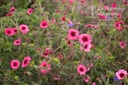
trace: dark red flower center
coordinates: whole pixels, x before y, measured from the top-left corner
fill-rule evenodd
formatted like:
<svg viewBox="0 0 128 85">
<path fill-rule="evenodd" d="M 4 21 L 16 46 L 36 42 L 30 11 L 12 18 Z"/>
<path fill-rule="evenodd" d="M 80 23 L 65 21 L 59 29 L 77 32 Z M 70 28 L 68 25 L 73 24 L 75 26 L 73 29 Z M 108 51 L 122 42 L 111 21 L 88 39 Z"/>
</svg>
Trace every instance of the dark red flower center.
<svg viewBox="0 0 128 85">
<path fill-rule="evenodd" d="M 88 39 L 85 35 L 82 39 L 84 43 L 85 42 L 89 40 Z"/>
<path fill-rule="evenodd" d="M 82 68 L 78 69 L 82 72 L 85 70 Z"/>
<path fill-rule="evenodd" d="M 16 33 L 17 31 L 15 28 L 14 32 Z"/>
<path fill-rule="evenodd" d="M 25 30 L 27 28 L 23 27 L 22 26 L 22 30 Z"/>
<path fill-rule="evenodd" d="M 124 46 L 124 43 L 121 43 L 121 46 Z"/>
<path fill-rule="evenodd" d="M 13 66 L 17 66 L 17 63 L 15 62 L 14 61 Z"/>
<path fill-rule="evenodd" d="M 25 61 L 24 59 L 24 64 L 27 64 L 28 62 L 27 58 Z"/>
<path fill-rule="evenodd" d="M 11 34 L 11 31 L 9 30 L 6 32 L 9 34 Z"/>
<path fill-rule="evenodd" d="M 88 46 L 89 45 L 85 45 L 84 48 L 86 49 Z"/>
<path fill-rule="evenodd" d="M 42 26 L 46 26 L 47 24 L 48 23 L 43 23 Z"/>
<path fill-rule="evenodd" d="M 124 74 L 122 73 L 120 73 L 120 77 L 124 77 Z"/>
<path fill-rule="evenodd" d="M 19 41 L 19 40 L 15 42 L 17 43 L 21 42 Z"/>
<path fill-rule="evenodd" d="M 76 32 L 71 32 L 71 34 L 70 32 L 71 36 L 76 36 Z"/>
<path fill-rule="evenodd" d="M 46 67 L 46 64 L 42 65 L 45 67 Z"/>
</svg>

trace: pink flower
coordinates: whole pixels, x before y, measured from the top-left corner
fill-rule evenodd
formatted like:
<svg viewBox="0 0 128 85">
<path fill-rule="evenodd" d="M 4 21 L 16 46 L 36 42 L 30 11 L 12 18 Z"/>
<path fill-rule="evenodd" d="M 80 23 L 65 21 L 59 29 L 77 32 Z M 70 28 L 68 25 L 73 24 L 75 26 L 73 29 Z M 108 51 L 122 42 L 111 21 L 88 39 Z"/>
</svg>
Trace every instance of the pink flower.
<svg viewBox="0 0 128 85">
<path fill-rule="evenodd" d="M 91 28 L 95 26 L 92 24 L 88 24 L 83 27 L 87 28 Z"/>
<path fill-rule="evenodd" d="M 30 64 L 31 58 L 32 57 L 27 56 L 23 59 L 22 64 L 23 69 L 24 67 L 28 66 L 29 62 Z"/>
<path fill-rule="evenodd" d="M 102 14 L 98 14 L 98 17 L 101 19 L 105 20 L 106 18 L 106 16 Z"/>
<path fill-rule="evenodd" d="M 120 69 L 117 73 L 116 71 L 116 75 L 119 80 L 120 80 L 124 79 L 127 75 L 128 74 L 127 71 L 126 71 L 122 69 Z"/>
<path fill-rule="evenodd" d="M 28 16 L 29 15 L 33 13 L 34 12 L 33 8 L 29 8 L 27 11 Z"/>
<path fill-rule="evenodd" d="M 17 33 L 17 29 L 16 28 L 12 28 L 12 29 L 15 35 Z"/>
<path fill-rule="evenodd" d="M 80 47 L 80 49 L 85 51 L 88 52 L 89 52 L 92 46 L 89 42 L 88 44 L 84 44 L 86 45 Z"/>
<path fill-rule="evenodd" d="M 74 0 L 69 0 L 69 3 L 72 4 L 74 3 Z"/>
<path fill-rule="evenodd" d="M 97 85 L 96 82 L 93 82 L 92 85 Z"/>
<path fill-rule="evenodd" d="M 109 11 L 109 7 L 108 6 L 104 6 L 105 11 Z"/>
<path fill-rule="evenodd" d="M 15 11 L 17 9 L 14 7 L 12 7 L 8 10 L 11 12 Z"/>
<path fill-rule="evenodd" d="M 126 46 L 126 42 L 122 41 L 119 43 L 119 44 L 121 48 L 125 48 Z"/>
<path fill-rule="evenodd" d="M 14 61 L 11 61 L 10 65 L 12 69 L 18 69 L 20 65 L 20 61 L 16 60 L 12 60 Z"/>
<path fill-rule="evenodd" d="M 84 4 L 85 2 L 85 0 L 81 0 L 81 4 Z"/>
<path fill-rule="evenodd" d="M 61 53 L 58 57 L 59 59 L 63 59 L 63 55 Z"/>
<path fill-rule="evenodd" d="M 117 17 L 120 18 L 121 18 L 121 14 L 117 14 Z"/>
<path fill-rule="evenodd" d="M 49 64 L 45 61 L 40 64 L 40 69 L 41 73 L 45 74 L 50 70 L 51 66 L 50 64 Z"/>
<path fill-rule="evenodd" d="M 114 2 L 111 6 L 114 10 L 117 6 Z"/>
<path fill-rule="evenodd" d="M 80 75 L 84 75 L 87 71 L 86 65 L 85 67 L 83 64 L 80 64 L 79 66 L 78 64 L 77 71 Z"/>
<path fill-rule="evenodd" d="M 79 31 L 76 30 L 71 28 L 71 29 L 68 30 L 68 38 L 71 40 L 77 40 L 79 36 Z"/>
<path fill-rule="evenodd" d="M 16 39 L 18 40 L 15 40 L 13 44 L 16 46 L 21 44 L 21 39 Z"/>
<path fill-rule="evenodd" d="M 14 35 L 14 31 L 10 28 L 6 28 L 5 33 L 7 36 L 11 36 Z"/>
<path fill-rule="evenodd" d="M 81 44 L 85 45 L 92 42 L 91 36 L 88 34 L 82 34 L 79 36 L 79 40 L 80 44 Z"/>
<path fill-rule="evenodd" d="M 90 78 L 88 74 L 84 79 L 84 80 L 86 83 L 90 81 Z"/>
<path fill-rule="evenodd" d="M 47 21 L 45 20 L 44 20 L 40 23 L 40 27 L 44 29 L 48 27 L 49 25 Z"/>
<path fill-rule="evenodd" d="M 27 34 L 29 31 L 28 26 L 24 24 L 21 24 L 19 27 L 21 32 L 23 33 L 21 34 Z"/>
</svg>

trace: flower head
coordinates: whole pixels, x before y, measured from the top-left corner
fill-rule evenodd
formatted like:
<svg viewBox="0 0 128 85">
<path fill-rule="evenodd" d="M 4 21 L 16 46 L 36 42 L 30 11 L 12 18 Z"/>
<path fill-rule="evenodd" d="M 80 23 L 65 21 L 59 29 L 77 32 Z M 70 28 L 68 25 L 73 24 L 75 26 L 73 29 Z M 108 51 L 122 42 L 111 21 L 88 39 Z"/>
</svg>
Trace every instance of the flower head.
<svg viewBox="0 0 128 85">
<path fill-rule="evenodd" d="M 81 34 L 79 37 L 79 42 L 84 45 L 85 45 L 92 42 L 91 36 L 88 34 Z"/>
<path fill-rule="evenodd" d="M 12 60 L 10 64 L 11 68 L 14 69 L 18 69 L 20 65 L 20 61 L 16 60 Z"/>
<path fill-rule="evenodd" d="M 121 69 L 117 72 L 116 73 L 116 77 L 120 80 L 124 79 L 127 75 L 128 74 L 127 71 L 126 71 L 122 69 Z"/>
<path fill-rule="evenodd" d="M 114 2 L 111 6 L 114 10 L 117 6 Z"/>
<path fill-rule="evenodd" d="M 45 20 L 44 20 L 40 23 L 40 27 L 44 29 L 48 27 L 49 25 L 47 21 Z"/>
<path fill-rule="evenodd" d="M 24 24 L 21 24 L 19 27 L 21 32 L 23 33 L 21 34 L 27 34 L 29 31 L 28 26 Z"/>
<path fill-rule="evenodd" d="M 16 46 L 21 44 L 21 39 L 16 39 L 18 40 L 15 40 L 13 44 L 16 45 Z"/>
<path fill-rule="evenodd" d="M 70 30 L 69 28 L 68 34 L 68 38 L 71 40 L 77 40 L 79 36 L 79 31 L 76 30 L 71 28 Z"/>
<path fill-rule="evenodd" d="M 122 41 L 119 43 L 119 44 L 121 48 L 125 48 L 126 46 L 126 42 Z"/>
<path fill-rule="evenodd" d="M 29 15 L 33 13 L 34 12 L 33 8 L 29 8 L 27 11 L 28 16 Z"/>
<path fill-rule="evenodd" d="M 5 33 L 7 36 L 11 36 L 14 35 L 14 31 L 10 28 L 6 28 Z"/>
<path fill-rule="evenodd" d="M 85 51 L 88 52 L 89 52 L 92 46 L 89 42 L 88 44 L 84 44 L 86 45 L 80 47 L 80 49 Z"/>
<path fill-rule="evenodd" d="M 27 56 L 23 59 L 22 63 L 22 67 L 24 67 L 28 66 L 29 62 L 30 64 L 31 58 L 32 57 Z"/>
<path fill-rule="evenodd" d="M 88 74 L 84 79 L 84 80 L 86 83 L 90 81 L 90 78 Z"/>
<path fill-rule="evenodd" d="M 40 64 L 40 69 L 41 73 L 45 74 L 50 70 L 51 66 L 50 64 L 49 64 L 45 61 Z"/>
<path fill-rule="evenodd" d="M 78 64 L 77 71 L 80 75 L 84 75 L 87 71 L 86 65 L 85 67 L 83 64 L 80 64 L 79 66 Z"/>
</svg>

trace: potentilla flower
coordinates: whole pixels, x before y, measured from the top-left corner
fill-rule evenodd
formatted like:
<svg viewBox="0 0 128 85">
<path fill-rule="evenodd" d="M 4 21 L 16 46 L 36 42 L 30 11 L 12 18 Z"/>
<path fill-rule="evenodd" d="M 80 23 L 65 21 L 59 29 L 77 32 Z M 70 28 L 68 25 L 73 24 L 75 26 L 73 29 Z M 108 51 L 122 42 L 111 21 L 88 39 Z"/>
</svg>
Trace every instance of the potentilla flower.
<svg viewBox="0 0 128 85">
<path fill-rule="evenodd" d="M 84 80 L 86 83 L 90 81 L 90 78 L 88 74 L 84 79 Z"/>
<path fill-rule="evenodd" d="M 21 39 L 16 39 L 18 40 L 15 40 L 13 44 L 16 46 L 20 45 L 21 43 Z"/>
<path fill-rule="evenodd" d="M 98 17 L 101 19 L 105 20 L 106 18 L 106 16 L 102 14 L 98 14 Z"/>
<path fill-rule="evenodd" d="M 124 79 L 127 75 L 128 74 L 127 71 L 126 71 L 122 69 L 120 69 L 117 73 L 116 71 L 116 75 L 119 80 L 120 80 Z"/>
<path fill-rule="evenodd" d="M 33 8 L 29 8 L 27 11 L 28 16 L 29 15 L 33 13 L 34 12 Z"/>
<path fill-rule="evenodd" d="M 15 34 L 14 33 L 13 29 L 9 28 L 7 28 L 5 29 L 5 33 L 7 36 L 11 36 Z"/>
<path fill-rule="evenodd" d="M 71 28 L 71 29 L 68 30 L 68 38 L 71 40 L 77 40 L 79 36 L 79 31 Z"/>
<path fill-rule="evenodd" d="M 85 45 L 92 42 L 91 36 L 88 34 L 82 34 L 79 36 L 79 40 L 80 44 L 81 44 Z"/>
<path fill-rule="evenodd" d="M 28 26 L 24 24 L 21 24 L 19 27 L 21 32 L 23 33 L 21 34 L 27 34 L 29 31 Z"/>
<path fill-rule="evenodd" d="M 41 63 L 40 66 L 40 72 L 44 74 L 45 74 L 50 70 L 51 66 L 50 64 L 49 64 L 45 61 Z"/>
<path fill-rule="evenodd" d="M 74 3 L 74 0 L 69 0 L 69 3 L 72 4 Z"/>
<path fill-rule="evenodd" d="M 92 24 L 88 24 L 83 27 L 87 28 L 93 28 L 95 26 Z"/>
<path fill-rule="evenodd" d="M 20 61 L 16 60 L 12 60 L 10 64 L 11 68 L 14 69 L 18 69 L 20 65 Z"/>
<path fill-rule="evenodd" d="M 40 23 L 40 27 L 44 29 L 48 27 L 49 25 L 47 21 L 45 20 L 44 20 Z"/>
<path fill-rule="evenodd" d="M 77 71 L 80 75 L 84 75 L 87 71 L 86 65 L 85 67 L 83 64 L 80 64 L 79 66 L 78 64 Z"/>
<path fill-rule="evenodd" d="M 85 0 L 81 0 L 81 4 L 85 4 Z"/>
<path fill-rule="evenodd" d="M 109 11 L 109 7 L 108 6 L 104 6 L 104 8 L 106 12 Z"/>
<path fill-rule="evenodd" d="M 125 48 L 126 46 L 126 42 L 122 41 L 119 43 L 119 44 L 121 48 Z"/>
<path fill-rule="evenodd" d="M 12 7 L 8 10 L 11 12 L 15 11 L 17 9 L 14 7 Z"/>
<path fill-rule="evenodd" d="M 17 33 L 17 29 L 15 27 L 13 28 L 12 29 L 15 35 Z"/>
<path fill-rule="evenodd" d="M 58 58 L 61 60 L 63 59 L 63 55 L 61 54 L 57 56 L 59 57 Z"/>
<path fill-rule="evenodd" d="M 120 18 L 121 18 L 121 14 L 117 14 L 117 17 Z"/>
<path fill-rule="evenodd" d="M 114 10 L 117 6 L 114 2 L 111 6 Z"/>
<path fill-rule="evenodd" d="M 28 66 L 29 62 L 30 64 L 31 58 L 30 56 L 26 56 L 23 60 L 22 62 L 22 66 L 23 68 L 27 66 Z"/>
<path fill-rule="evenodd" d="M 90 52 L 90 50 L 92 46 L 89 42 L 88 44 L 84 44 L 86 45 L 80 47 L 80 49 L 86 51 L 86 52 Z"/>
<path fill-rule="evenodd" d="M 64 15 L 62 18 L 62 21 L 65 21 L 66 19 L 66 17 Z"/>
<path fill-rule="evenodd" d="M 92 85 L 97 85 L 96 82 L 93 82 Z"/>
</svg>

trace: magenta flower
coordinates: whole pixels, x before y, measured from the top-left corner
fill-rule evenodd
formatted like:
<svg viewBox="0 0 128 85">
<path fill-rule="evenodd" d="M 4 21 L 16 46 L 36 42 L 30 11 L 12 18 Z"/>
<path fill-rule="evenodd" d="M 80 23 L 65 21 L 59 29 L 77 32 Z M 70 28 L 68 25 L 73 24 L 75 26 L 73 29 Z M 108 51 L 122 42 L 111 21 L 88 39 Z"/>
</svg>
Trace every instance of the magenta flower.
<svg viewBox="0 0 128 85">
<path fill-rule="evenodd" d="M 117 6 L 114 2 L 111 6 L 114 10 Z"/>
<path fill-rule="evenodd" d="M 10 65 L 12 69 L 18 69 L 20 65 L 20 61 L 16 60 L 12 60 L 14 61 L 11 61 Z"/>
<path fill-rule="evenodd" d="M 97 85 L 96 82 L 93 82 L 92 85 Z"/>
<path fill-rule="evenodd" d="M 8 10 L 11 12 L 15 11 L 17 9 L 14 7 L 12 7 Z"/>
<path fill-rule="evenodd" d="M 87 71 L 86 65 L 85 67 L 83 64 L 80 64 L 79 66 L 78 64 L 77 71 L 80 75 L 84 75 Z"/>
<path fill-rule="evenodd" d="M 126 42 L 122 41 L 119 43 L 119 44 L 121 48 L 125 48 L 126 46 Z"/>
<path fill-rule="evenodd" d="M 92 42 L 91 36 L 88 34 L 82 34 L 79 36 L 79 40 L 80 44 L 81 44 L 85 45 Z"/>
<path fill-rule="evenodd" d="M 24 24 L 21 24 L 19 27 L 21 32 L 23 33 L 21 34 L 27 34 L 29 31 L 28 26 Z"/>
<path fill-rule="evenodd" d="M 18 40 L 15 40 L 13 44 L 16 46 L 21 44 L 21 39 L 16 39 Z"/>
<path fill-rule="evenodd" d="M 70 30 L 69 28 L 68 34 L 68 38 L 71 40 L 77 40 L 79 36 L 79 31 L 71 28 Z"/>
<path fill-rule="evenodd" d="M 40 27 L 44 29 L 48 27 L 49 25 L 47 21 L 45 20 L 44 20 L 40 23 Z"/>
<path fill-rule="evenodd" d="M 80 47 L 80 49 L 86 51 L 86 52 L 90 52 L 90 50 L 92 46 L 89 42 L 88 44 L 84 44 L 86 45 Z"/>
<path fill-rule="evenodd" d="M 86 83 L 90 81 L 90 78 L 88 74 L 84 79 L 84 80 Z"/>
<path fill-rule="evenodd" d="M 6 28 L 5 33 L 7 36 L 11 36 L 14 35 L 14 31 L 10 28 Z"/>
<path fill-rule="evenodd" d="M 117 73 L 116 71 L 116 75 L 119 80 L 120 80 L 124 79 L 127 75 L 128 74 L 127 71 L 126 71 L 122 69 L 120 69 Z"/>
<path fill-rule="evenodd" d="M 33 13 L 34 12 L 33 8 L 29 8 L 27 11 L 28 16 L 29 15 Z"/>
<path fill-rule="evenodd" d="M 12 28 L 12 29 L 14 33 L 15 34 L 16 34 L 18 30 L 16 28 Z"/>
<path fill-rule="evenodd" d="M 49 64 L 45 61 L 41 63 L 40 66 L 40 72 L 44 74 L 45 74 L 50 70 L 51 66 L 50 64 Z"/>
<path fill-rule="evenodd" d="M 30 64 L 31 58 L 32 57 L 27 56 L 23 59 L 22 64 L 21 68 L 22 66 L 23 68 L 27 66 L 28 66 L 29 62 Z"/>
</svg>

